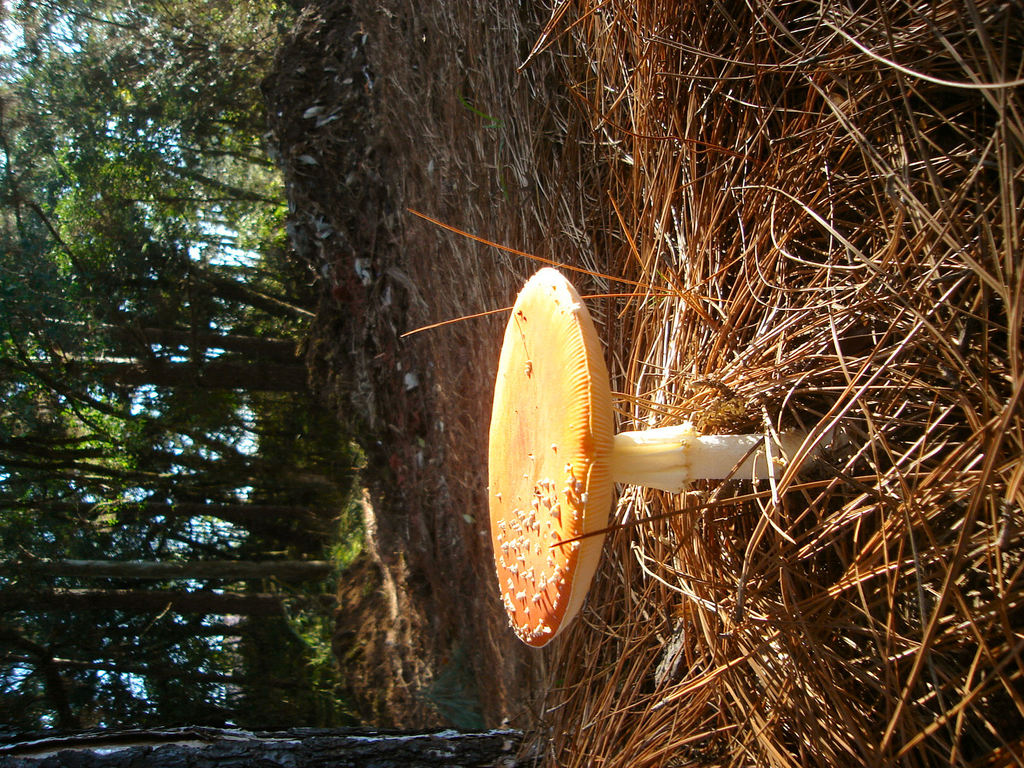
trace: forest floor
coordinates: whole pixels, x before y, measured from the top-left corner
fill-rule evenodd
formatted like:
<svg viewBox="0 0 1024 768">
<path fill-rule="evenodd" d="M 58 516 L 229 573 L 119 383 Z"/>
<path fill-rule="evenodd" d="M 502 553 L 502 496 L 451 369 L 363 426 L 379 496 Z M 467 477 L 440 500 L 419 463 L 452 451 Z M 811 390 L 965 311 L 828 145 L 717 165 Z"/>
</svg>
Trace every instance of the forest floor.
<svg viewBox="0 0 1024 768">
<path fill-rule="evenodd" d="M 418 3 L 407 0 L 313 0 L 299 17 L 265 84 L 271 135 L 288 186 L 290 244 L 310 269 L 321 299 L 306 350 L 313 387 L 359 438 L 365 452 L 366 554 L 342 580 L 335 647 L 357 716 L 377 725 L 521 726 L 550 765 L 986 765 L 1021 764 L 1020 650 L 1024 527 L 1010 523 L 1024 502 L 1021 316 L 1024 276 L 1019 264 L 1022 109 L 1018 73 L 1024 28 L 1006 3 L 944 4 L 941 14 L 883 4 L 838 21 L 832 4 L 716 3 L 710 22 L 704 6 L 653 2 L 557 4 L 556 19 L 538 18 L 538 4 L 501 0 Z M 694 483 L 683 495 L 624 490 L 584 609 L 574 624 L 543 652 L 515 640 L 499 603 L 488 540 L 486 445 L 493 377 L 505 318 L 499 313 L 406 335 L 427 325 L 509 306 L 537 262 L 472 240 L 465 232 L 584 272 L 573 275 L 605 343 L 620 425 L 630 429 L 691 419 L 700 430 L 734 434 L 801 429 L 807 437 L 791 468 L 765 482 Z"/>
<path fill-rule="evenodd" d="M 358 716 L 375 724 L 412 728 L 441 723 L 475 729 L 507 722 L 526 727 L 543 672 L 541 657 L 522 646 L 508 628 L 493 581 L 486 503 L 486 436 L 493 376 L 504 319 L 475 320 L 403 338 L 401 334 L 432 322 L 508 305 L 531 266 L 521 259 L 515 270 L 495 268 L 495 252 L 413 216 L 410 208 L 525 250 L 540 241 L 534 181 L 510 165 L 509 157 L 556 150 L 549 96 L 537 91 L 548 72 L 515 73 L 539 33 L 538 21 L 488 3 L 448 4 L 327 0 L 309 4 L 279 52 L 275 70 L 264 86 L 270 115 L 271 139 L 285 172 L 290 209 L 289 240 L 320 286 L 321 301 L 307 347 L 312 385 L 361 439 L 367 458 L 365 479 L 366 554 L 342 580 L 334 651 L 343 666 Z"/>
</svg>

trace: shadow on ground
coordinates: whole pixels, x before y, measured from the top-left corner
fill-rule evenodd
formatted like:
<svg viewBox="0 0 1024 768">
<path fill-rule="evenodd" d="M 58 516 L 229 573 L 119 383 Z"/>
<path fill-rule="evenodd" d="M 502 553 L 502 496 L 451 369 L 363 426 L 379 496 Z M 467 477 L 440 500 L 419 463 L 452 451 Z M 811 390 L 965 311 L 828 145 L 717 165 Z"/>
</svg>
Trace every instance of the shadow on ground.
<svg viewBox="0 0 1024 768">
<path fill-rule="evenodd" d="M 554 222 L 574 216 L 563 190 L 576 187 L 578 158 L 565 156 L 566 111 L 550 84 L 560 82 L 554 56 L 519 73 L 544 21 L 514 3 L 421 4 L 392 2 L 324 2 L 309 4 L 279 52 L 275 70 L 265 84 L 273 145 L 287 179 L 290 242 L 319 285 L 321 300 L 307 348 L 313 387 L 363 441 L 367 454 L 365 509 L 369 546 L 341 586 L 335 652 L 349 676 L 349 691 L 362 719 L 379 725 L 414 726 L 442 723 L 468 728 L 529 723 L 543 673 L 541 653 L 527 650 L 512 636 L 497 597 L 487 533 L 485 448 L 492 382 L 504 317 L 473 320 L 405 338 L 401 334 L 425 324 L 510 304 L 517 288 L 535 265 L 461 238 L 410 214 L 410 207 L 490 239 L 550 256 L 573 237 L 549 237 Z"/>
</svg>

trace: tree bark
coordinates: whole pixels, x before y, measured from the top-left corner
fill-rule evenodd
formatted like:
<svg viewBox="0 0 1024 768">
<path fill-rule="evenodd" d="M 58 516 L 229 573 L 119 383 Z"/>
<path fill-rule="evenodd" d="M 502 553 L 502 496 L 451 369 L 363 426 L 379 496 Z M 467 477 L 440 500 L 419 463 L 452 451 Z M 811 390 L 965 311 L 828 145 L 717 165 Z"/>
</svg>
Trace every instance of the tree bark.
<svg viewBox="0 0 1024 768">
<path fill-rule="evenodd" d="M 79 612 L 93 610 L 117 610 L 129 613 L 159 613 L 166 610 L 184 614 L 221 615 L 283 616 L 283 608 L 278 595 L 263 593 L 217 593 L 209 591 L 197 591 L 102 589 L 50 589 L 40 590 L 9 588 L 0 591 L 0 613 L 16 611 L 36 612 L 54 610 Z"/>
<path fill-rule="evenodd" d="M 273 360 L 284 363 L 293 362 L 297 359 L 297 346 L 295 342 L 284 339 L 266 338 L 237 334 L 223 335 L 210 332 L 195 332 L 190 330 L 153 328 L 142 328 L 138 338 L 149 344 L 158 344 L 165 347 L 176 346 L 205 350 L 218 349 L 239 354 L 249 360 Z M 131 335 L 133 331 L 127 330 L 124 335 Z"/>
<path fill-rule="evenodd" d="M 201 281 L 211 288 L 214 293 L 222 298 L 242 303 L 276 316 L 296 316 L 305 318 L 312 317 L 314 313 L 287 300 L 258 291 L 234 279 L 218 274 L 213 270 L 202 267 L 193 261 L 188 268 Z"/>
<path fill-rule="evenodd" d="M 97 670 L 111 672 L 117 674 L 132 674 L 146 677 L 152 680 L 173 680 L 203 683 L 212 683 L 242 687 L 256 683 L 265 687 L 272 687 L 282 689 L 296 689 L 301 687 L 301 683 L 294 679 L 276 679 L 261 675 L 257 677 L 248 675 L 204 671 L 178 666 L 99 660 L 70 659 L 53 656 L 49 661 L 55 670 Z M 39 665 L 38 657 L 28 656 L 21 657 L 10 655 L 5 660 L 30 665 Z M 81 727 L 71 721 L 65 723 L 62 718 L 61 726 L 65 728 L 76 728 Z"/>
<path fill-rule="evenodd" d="M 199 365 L 190 362 L 144 361 L 129 359 L 82 360 L 83 365 L 97 372 L 101 378 L 111 385 L 139 386 L 148 384 L 156 386 L 216 389 L 235 389 L 251 391 L 277 391 L 298 392 L 307 388 L 307 371 L 301 364 L 258 364 L 217 359 L 206 361 Z"/>
<path fill-rule="evenodd" d="M 239 334 L 220 334 L 207 330 L 198 330 L 187 328 L 165 328 L 153 326 L 139 327 L 131 323 L 120 325 L 104 323 L 94 324 L 45 317 L 45 324 L 82 332 L 101 332 L 122 346 L 143 346 L 158 345 L 166 347 L 185 347 L 197 350 L 219 349 L 238 354 L 249 360 L 271 360 L 283 363 L 294 362 L 297 358 L 297 342 L 280 338 L 269 338 Z"/>
<path fill-rule="evenodd" d="M 66 514 L 80 520 L 94 520 L 115 508 L 119 520 L 130 522 L 152 520 L 158 516 L 168 519 L 186 519 L 201 516 L 215 518 L 247 530 L 258 535 L 299 543 L 305 542 L 317 535 L 316 531 L 326 526 L 314 508 L 295 505 L 184 502 L 170 503 L 155 502 L 119 503 L 113 506 L 80 502 L 48 502 L 39 508 Z M 253 484 L 266 478 L 253 478 Z M 319 513 L 327 517 L 331 516 L 326 513 Z"/>
<path fill-rule="evenodd" d="M 243 527 L 264 525 L 269 522 L 295 519 L 312 520 L 317 516 L 311 507 L 284 505 L 238 504 L 224 504 L 181 502 L 171 504 L 155 502 L 146 502 L 138 505 L 140 516 L 150 518 L 160 515 L 169 518 L 188 518 L 200 516 L 211 516 Z"/>
<path fill-rule="evenodd" d="M 205 579 L 231 581 L 275 577 L 291 580 L 313 580 L 327 578 L 335 567 L 330 561 L 278 560 L 251 561 L 216 560 L 168 561 L 54 559 L 18 562 L 0 567 L 0 573 L 6 572 L 10 574 L 33 572 L 66 577 L 158 580 L 171 579 Z"/>
<path fill-rule="evenodd" d="M 450 730 L 427 733 L 408 733 L 345 729 L 340 730 L 300 729 L 264 732 L 193 727 L 187 728 L 96 732 L 31 740 L 0 745 L 0 760 L 6 768 L 133 768 L 144 765 L 153 768 L 248 768 L 255 765 L 275 766 L 296 765 L 312 768 L 425 768 L 457 766 L 504 766 L 511 768 L 536 765 L 536 760 L 516 756 L 523 737 L 519 731 L 499 730 L 481 733 L 462 733 Z"/>
</svg>

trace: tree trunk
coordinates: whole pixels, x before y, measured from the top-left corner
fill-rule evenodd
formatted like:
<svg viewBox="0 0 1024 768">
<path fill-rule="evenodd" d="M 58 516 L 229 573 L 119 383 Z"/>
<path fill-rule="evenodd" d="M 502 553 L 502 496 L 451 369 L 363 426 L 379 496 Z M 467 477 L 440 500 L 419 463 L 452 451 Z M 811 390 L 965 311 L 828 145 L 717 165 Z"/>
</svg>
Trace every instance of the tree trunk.
<svg viewBox="0 0 1024 768">
<path fill-rule="evenodd" d="M 368 766 L 379 768 L 425 768 L 454 766 L 505 766 L 512 768 L 537 764 L 535 760 L 516 756 L 523 737 L 519 731 L 499 730 L 482 733 L 463 733 L 447 730 L 430 733 L 403 733 L 375 731 L 308 729 L 262 732 L 194 727 L 188 728 L 94 732 L 0 745 L 0 758 L 6 768 L 54 768 L 73 765 L 77 768 L 126 768 L 144 765 L 154 768 L 243 768 L 254 765 L 280 766 L 297 765 L 307 768 L 354 768 Z"/>
<path fill-rule="evenodd" d="M 108 384 L 132 386 L 150 385 L 169 387 L 193 387 L 203 389 L 235 389 L 251 391 L 279 391 L 298 392 L 307 388 L 307 370 L 300 364 L 285 365 L 272 363 L 258 364 L 217 359 L 206 361 L 199 365 L 189 362 L 170 362 L 159 360 L 142 361 L 131 359 L 101 359 L 97 360 L 82 360 L 83 366 L 96 371 Z"/>
<path fill-rule="evenodd" d="M 15 588 L 0 590 L 0 613 L 16 611 L 36 612 L 54 610 L 78 612 L 94 610 L 116 610 L 128 613 L 158 613 L 168 610 L 183 614 L 268 616 L 283 616 L 282 603 L 277 595 L 265 593 L 217 593 L 210 591 L 196 591 L 104 589 L 52 589 L 36 590 Z"/>
<path fill-rule="evenodd" d="M 18 562 L 0 567 L 0 573 L 6 572 L 12 574 L 32 572 L 72 578 L 104 578 L 158 580 L 169 579 L 185 579 L 234 581 L 275 577 L 287 580 L 316 580 L 328 577 L 335 566 L 329 561 L 277 560 L 251 561 L 216 560 L 169 561 L 54 559 Z"/>
<path fill-rule="evenodd" d="M 169 504 L 153 502 L 149 502 L 139 505 L 140 517 L 144 516 L 150 518 L 160 515 L 168 518 L 188 518 L 200 516 L 214 517 L 224 521 L 245 527 L 254 526 L 259 527 L 275 521 L 284 521 L 296 519 L 311 520 L 316 519 L 316 513 L 309 507 L 287 505 L 235 504 L 215 504 L 184 502 Z"/>
<path fill-rule="evenodd" d="M 160 517 L 167 519 L 186 519 L 201 516 L 215 518 L 247 530 L 257 535 L 300 544 L 308 543 L 321 533 L 328 523 L 321 521 L 321 515 L 328 519 L 331 515 L 323 511 L 319 516 L 315 508 L 295 505 L 227 503 L 204 503 L 188 502 L 166 503 L 157 502 L 119 503 L 111 506 L 84 502 L 51 502 L 41 505 L 42 509 L 63 513 L 80 520 L 94 520 L 115 509 L 119 520 L 125 522 L 139 522 Z M 257 481 L 265 478 L 253 478 Z"/>
<path fill-rule="evenodd" d="M 202 683 L 211 683 L 241 687 L 255 683 L 264 687 L 271 687 L 284 690 L 301 688 L 301 683 L 294 679 L 281 679 L 269 678 L 263 675 L 257 677 L 237 674 L 204 671 L 178 666 L 124 662 L 120 661 L 72 659 L 54 657 L 48 660 L 56 670 L 96 670 L 110 672 L 121 675 L 130 674 L 146 677 L 151 680 L 172 680 Z M 8 655 L 5 660 L 27 665 L 39 665 L 37 657 Z M 62 723 L 63 728 L 81 727 L 77 725 L 66 725 Z"/>
<path fill-rule="evenodd" d="M 148 502 L 119 509 L 121 519 L 143 520 L 161 516 L 167 519 L 185 519 L 202 516 L 215 518 L 245 529 L 261 536 L 275 537 L 284 541 L 305 542 L 317 525 L 319 518 L 314 508 L 294 505 L 248 504 L 235 503 L 227 504 L 180 502 L 171 504 L 154 502 Z"/>
<path fill-rule="evenodd" d="M 211 349 L 218 349 L 238 354 L 249 360 L 271 360 L 283 363 L 295 362 L 297 356 L 297 345 L 295 341 L 278 338 L 268 338 L 239 334 L 220 334 L 207 330 L 196 330 L 188 328 L 163 328 L 154 326 L 138 327 L 129 322 L 125 325 L 86 323 L 46 317 L 46 324 L 68 329 L 74 332 L 101 332 L 123 347 L 159 345 L 165 347 L 183 347 L 203 351 Z"/>
<path fill-rule="evenodd" d="M 115 673 L 121 675 L 130 674 L 157 679 L 173 679 L 243 686 L 247 681 L 247 677 L 215 672 L 204 672 L 178 667 L 100 660 L 95 661 L 54 657 L 50 661 L 57 670 L 96 670 Z M 35 665 L 38 661 L 29 655 L 21 657 L 8 655 L 5 660 L 25 665 Z"/>
<path fill-rule="evenodd" d="M 306 318 L 312 317 L 314 313 L 297 305 L 292 301 L 258 291 L 243 283 L 217 273 L 213 270 L 202 267 L 195 262 L 191 262 L 189 268 L 193 275 L 210 288 L 215 295 L 225 299 L 242 303 L 276 316 L 294 316 Z"/>
<path fill-rule="evenodd" d="M 184 347 L 203 350 L 218 349 L 239 354 L 249 360 L 272 360 L 284 363 L 296 361 L 296 342 L 284 339 L 264 338 L 245 335 L 224 335 L 208 332 L 197 332 L 185 329 L 165 329 L 153 327 L 141 329 L 136 337 L 134 330 L 125 330 L 125 336 L 131 336 L 149 345 L 156 344 L 166 347 Z"/>
</svg>

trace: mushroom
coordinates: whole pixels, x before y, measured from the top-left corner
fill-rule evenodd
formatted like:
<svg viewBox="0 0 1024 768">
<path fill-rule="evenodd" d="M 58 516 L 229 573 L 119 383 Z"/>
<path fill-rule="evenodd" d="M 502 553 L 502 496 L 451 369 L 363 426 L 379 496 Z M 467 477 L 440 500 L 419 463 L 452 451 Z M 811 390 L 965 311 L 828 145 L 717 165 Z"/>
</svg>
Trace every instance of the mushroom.
<svg viewBox="0 0 1024 768">
<path fill-rule="evenodd" d="M 783 455 L 793 455 L 803 442 L 802 434 L 783 435 L 775 463 L 765 455 L 765 435 L 698 435 L 691 424 L 615 434 L 609 377 L 597 331 L 580 295 L 557 270 L 544 267 L 529 280 L 517 297 L 505 333 L 497 374 L 489 436 L 489 501 L 492 543 L 503 604 L 517 636 L 531 646 L 542 647 L 566 627 L 582 605 L 600 557 L 604 536 L 591 534 L 606 529 L 616 481 L 679 493 L 693 479 L 766 478 Z"/>
</svg>

